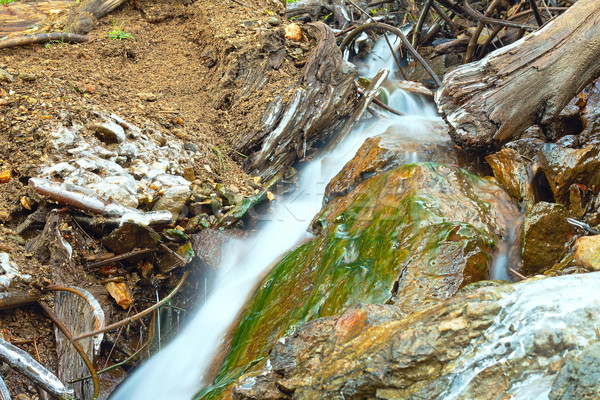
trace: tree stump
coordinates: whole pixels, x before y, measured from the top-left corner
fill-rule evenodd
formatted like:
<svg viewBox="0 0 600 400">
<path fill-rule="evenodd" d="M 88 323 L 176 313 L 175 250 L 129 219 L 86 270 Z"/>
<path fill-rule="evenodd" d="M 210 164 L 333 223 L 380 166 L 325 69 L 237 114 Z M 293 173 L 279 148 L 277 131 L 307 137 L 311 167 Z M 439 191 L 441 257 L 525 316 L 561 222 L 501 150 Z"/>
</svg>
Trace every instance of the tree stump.
<svg viewBox="0 0 600 400">
<path fill-rule="evenodd" d="M 304 157 L 315 142 L 329 137 L 353 111 L 356 98 L 356 88 L 354 82 L 356 70 L 352 65 L 343 60 L 341 52 L 337 46 L 334 34 L 327 25 L 320 23 L 304 25 L 305 34 L 317 41 L 316 47 L 312 50 L 299 82 L 285 94 L 273 100 L 267 107 L 259 129 L 255 134 L 248 136 L 235 150 L 245 154 L 252 154 L 249 164 L 250 172 L 260 176 L 266 181 L 273 177 L 280 171 L 290 166 L 298 159 Z M 289 97 L 289 101 L 284 104 L 284 97 Z"/>
</svg>

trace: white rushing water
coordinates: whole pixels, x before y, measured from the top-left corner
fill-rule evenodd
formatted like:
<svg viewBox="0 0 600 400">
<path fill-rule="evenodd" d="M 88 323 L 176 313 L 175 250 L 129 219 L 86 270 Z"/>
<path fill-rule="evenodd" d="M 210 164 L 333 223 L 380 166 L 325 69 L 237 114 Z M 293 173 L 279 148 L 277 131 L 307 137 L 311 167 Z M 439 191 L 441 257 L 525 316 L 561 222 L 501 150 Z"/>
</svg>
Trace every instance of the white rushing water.
<svg viewBox="0 0 600 400">
<path fill-rule="evenodd" d="M 115 400 L 189 400 L 201 387 L 204 372 L 211 362 L 226 332 L 258 280 L 279 257 L 305 239 L 310 237 L 307 228 L 314 215 L 321 209 L 324 190 L 327 184 L 355 154 L 366 138 L 385 132 L 390 127 L 411 137 L 427 136 L 428 126 L 441 120 L 432 104 L 396 89 L 389 96 L 389 105 L 408 115 L 403 117 L 393 116 L 360 123 L 333 152 L 318 157 L 306 164 L 300 171 L 297 189 L 292 194 L 277 200 L 270 213 L 261 217 L 264 221 L 255 237 L 242 240 L 232 240 L 226 244 L 225 254 L 218 271 L 214 290 L 208 295 L 203 305 L 174 340 L 135 372 L 117 391 L 111 398 Z M 389 59 L 381 61 L 380 68 L 389 63 Z M 436 140 L 445 141 L 448 137 L 440 137 Z M 365 76 L 369 76 L 371 72 L 363 71 Z M 416 161 L 417 155 L 410 155 Z"/>
</svg>

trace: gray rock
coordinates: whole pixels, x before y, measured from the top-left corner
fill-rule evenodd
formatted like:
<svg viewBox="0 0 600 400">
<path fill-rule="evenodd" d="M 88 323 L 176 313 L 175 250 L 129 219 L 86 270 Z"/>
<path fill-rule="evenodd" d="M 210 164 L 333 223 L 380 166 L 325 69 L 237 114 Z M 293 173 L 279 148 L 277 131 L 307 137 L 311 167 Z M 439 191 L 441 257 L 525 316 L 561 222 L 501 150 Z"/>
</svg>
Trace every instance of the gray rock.
<svg viewBox="0 0 600 400">
<path fill-rule="evenodd" d="M 123 225 L 116 229 L 104 239 L 104 245 L 111 251 L 116 254 L 120 254 L 128 252 L 136 248 L 152 248 L 157 246 L 161 239 L 159 234 L 151 228 L 143 225 L 132 223 L 124 223 Z"/>
<path fill-rule="evenodd" d="M 600 399 L 600 342 L 597 342 L 585 348 L 580 352 L 574 351 L 569 353 L 566 358 L 565 363 L 559 371 L 553 383 L 549 398 L 551 400 L 569 400 L 573 399 L 582 400 L 593 400 Z"/>
</svg>

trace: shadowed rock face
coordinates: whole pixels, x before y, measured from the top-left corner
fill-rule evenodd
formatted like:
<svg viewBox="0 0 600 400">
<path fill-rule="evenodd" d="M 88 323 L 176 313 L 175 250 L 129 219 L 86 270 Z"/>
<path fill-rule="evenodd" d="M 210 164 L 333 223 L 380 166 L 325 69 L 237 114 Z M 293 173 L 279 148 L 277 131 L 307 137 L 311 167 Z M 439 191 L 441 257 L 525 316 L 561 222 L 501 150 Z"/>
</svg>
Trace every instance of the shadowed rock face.
<svg viewBox="0 0 600 400">
<path fill-rule="evenodd" d="M 552 389 L 553 398 L 597 398 L 600 388 L 596 367 L 587 368 L 598 361 L 598 340 L 594 324 L 600 314 L 600 272 L 534 280 L 518 284 L 481 289 L 452 299 L 404 318 L 397 318 L 396 306 L 355 306 L 340 315 L 316 320 L 300 327 L 292 334 L 276 343 L 263 369 L 243 376 L 235 386 L 233 397 L 243 399 L 434 399 L 496 399 L 507 394 L 513 399 L 546 398 Z M 584 397 L 563 397 L 577 393 Z"/>
<path fill-rule="evenodd" d="M 276 339 L 290 333 L 300 324 L 320 317 L 333 315 L 357 303 L 396 304 L 395 314 L 404 316 L 449 298 L 466 284 L 489 278 L 489 269 L 496 242 L 509 231 L 509 221 L 519 213 L 506 193 L 498 186 L 458 168 L 437 164 L 408 164 L 372 177 L 358 184 L 347 196 L 333 198 L 312 223 L 313 230 L 318 236 L 313 240 L 298 247 L 283 257 L 259 285 L 255 295 L 248 305 L 230 339 L 230 349 L 215 384 L 223 386 L 250 365 L 258 362 L 265 357 Z"/>
</svg>

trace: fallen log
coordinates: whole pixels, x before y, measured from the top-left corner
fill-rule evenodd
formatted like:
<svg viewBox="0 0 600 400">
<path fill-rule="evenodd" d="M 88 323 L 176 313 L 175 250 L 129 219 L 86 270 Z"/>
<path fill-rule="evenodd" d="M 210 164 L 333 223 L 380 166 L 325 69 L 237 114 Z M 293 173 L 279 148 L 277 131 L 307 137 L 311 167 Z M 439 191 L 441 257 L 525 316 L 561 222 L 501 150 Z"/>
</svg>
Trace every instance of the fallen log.
<svg viewBox="0 0 600 400">
<path fill-rule="evenodd" d="M 451 128 L 451 136 L 456 143 L 468 149 L 490 151 L 497 148 L 534 124 L 548 125 L 555 118 L 569 101 L 596 77 L 600 76 L 600 3 L 596 0 L 580 0 L 562 15 L 541 29 L 510 45 L 491 53 L 480 61 L 464 65 L 445 75 L 442 89 L 437 92 L 435 98 L 438 109 Z"/>
<path fill-rule="evenodd" d="M 296 160 L 305 156 L 314 142 L 328 138 L 344 121 L 353 112 L 356 98 L 356 88 L 354 82 L 356 70 L 352 65 L 343 60 L 341 52 L 337 46 L 334 34 L 327 25 L 320 23 L 304 25 L 305 34 L 317 41 L 316 47 L 312 50 L 299 82 L 288 91 L 289 101 L 284 103 L 281 95 L 267 106 L 260 128 L 255 134 L 247 136 L 235 150 L 244 154 L 254 154 L 250 157 L 249 172 L 262 177 L 263 181 L 268 181 L 280 171 L 292 165 Z"/>
</svg>

